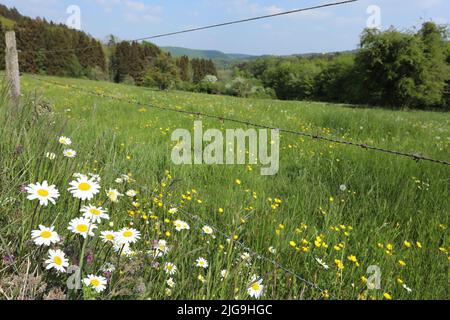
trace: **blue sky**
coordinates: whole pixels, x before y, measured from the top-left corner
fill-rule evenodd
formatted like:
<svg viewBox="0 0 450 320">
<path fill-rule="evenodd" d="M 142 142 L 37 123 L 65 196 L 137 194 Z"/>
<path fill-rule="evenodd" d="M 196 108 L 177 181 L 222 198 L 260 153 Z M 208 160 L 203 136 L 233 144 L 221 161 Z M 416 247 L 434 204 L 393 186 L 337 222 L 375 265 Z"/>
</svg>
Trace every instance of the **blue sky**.
<svg viewBox="0 0 450 320">
<path fill-rule="evenodd" d="M 381 10 L 381 25 L 383 29 L 393 26 L 404 29 L 420 25 L 423 20 L 433 20 L 439 23 L 450 23 L 450 0 L 360 0 L 355 3 L 329 8 L 216 29 L 181 35 L 155 40 L 156 45 L 165 46 L 170 45 L 201 49 L 215 49 L 230 53 L 265 54 L 284 54 L 349 50 L 357 47 L 359 36 L 364 27 L 369 16 L 366 11 L 370 5 L 378 5 Z M 82 29 L 100 39 L 104 39 L 110 33 L 127 40 L 141 37 L 238 19 L 332 2 L 338 0 L 259 0 L 71 0 L 0 0 L 2 4 L 17 7 L 21 13 L 33 17 L 40 16 L 56 22 L 65 22 L 69 16 L 66 12 L 68 5 L 78 5 L 81 10 Z"/>
</svg>

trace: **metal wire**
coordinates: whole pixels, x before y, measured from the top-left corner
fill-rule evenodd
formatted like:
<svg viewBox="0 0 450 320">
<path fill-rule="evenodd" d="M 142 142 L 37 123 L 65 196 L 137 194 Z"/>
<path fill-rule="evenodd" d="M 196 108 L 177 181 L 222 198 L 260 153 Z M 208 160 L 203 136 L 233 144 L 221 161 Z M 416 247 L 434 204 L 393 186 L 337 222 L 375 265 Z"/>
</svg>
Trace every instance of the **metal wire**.
<svg viewBox="0 0 450 320">
<path fill-rule="evenodd" d="M 269 258 L 255 251 L 246 245 L 241 241 L 237 240 L 233 240 L 234 243 L 238 244 L 241 248 L 250 253 L 258 258 L 266 261 L 272 264 L 276 267 L 293 276 L 311 288 L 320 291 L 324 296 L 328 296 L 334 299 L 338 300 L 339 298 L 328 290 L 322 288 L 315 283 L 311 281 L 306 279 L 299 274 L 285 267 L 281 264 L 275 260 Z M 179 207 L 175 206 L 181 212 L 187 216 L 193 221 L 207 225 L 211 227 L 214 231 L 227 239 L 233 239 L 223 231 L 215 226 L 209 223 L 204 222 L 198 215 L 194 215 L 186 211 Z"/>
<path fill-rule="evenodd" d="M 298 273 L 287 268 L 275 260 L 267 257 L 255 251 L 248 246 L 243 242 L 239 240 L 233 240 L 233 242 L 240 246 L 244 251 L 246 251 L 259 259 L 264 260 L 272 264 L 277 268 L 293 276 L 300 281 L 305 284 L 309 287 L 318 291 L 322 293 L 324 297 L 331 297 L 332 299 L 339 300 L 339 299 L 335 294 L 331 293 L 328 289 L 324 289 L 315 283 L 311 281 L 306 279 Z M 180 205 L 169 204 L 171 207 L 176 208 L 182 213 L 194 222 L 199 230 L 202 228 L 198 226 L 199 223 L 210 226 L 216 233 L 221 235 L 226 239 L 232 239 L 232 237 L 222 230 L 214 225 L 203 220 L 197 215 L 192 214 L 179 206 Z M 140 189 L 151 192 L 151 197 L 155 196 L 155 192 L 146 186 L 138 184 L 137 185 Z M 110 168 L 119 175 L 123 174 L 121 172 L 113 168 Z"/>
</svg>

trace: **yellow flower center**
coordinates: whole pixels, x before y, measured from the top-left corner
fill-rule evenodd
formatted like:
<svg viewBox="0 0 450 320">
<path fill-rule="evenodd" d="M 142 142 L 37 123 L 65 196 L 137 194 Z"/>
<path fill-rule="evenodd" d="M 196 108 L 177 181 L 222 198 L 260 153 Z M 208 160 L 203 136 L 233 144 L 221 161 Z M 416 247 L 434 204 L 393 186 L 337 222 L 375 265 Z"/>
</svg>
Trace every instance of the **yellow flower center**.
<svg viewBox="0 0 450 320">
<path fill-rule="evenodd" d="M 114 239 L 114 235 L 112 234 L 107 234 L 105 237 L 106 239 L 112 241 Z"/>
<path fill-rule="evenodd" d="M 92 285 L 94 287 L 98 286 L 99 284 L 100 286 L 100 281 L 97 279 L 91 279 L 90 281 L 90 285 Z"/>
<path fill-rule="evenodd" d="M 130 231 L 128 230 L 124 232 L 123 231 L 123 236 L 129 238 L 127 237 L 132 237 L 133 235 L 134 234 Z"/>
<path fill-rule="evenodd" d="M 252 284 L 251 287 L 254 291 L 259 291 L 260 289 L 260 285 L 256 282 Z"/>
<path fill-rule="evenodd" d="M 48 190 L 43 189 L 39 189 L 38 191 L 37 189 L 37 194 L 42 197 L 47 197 L 49 194 Z"/>
<path fill-rule="evenodd" d="M 83 233 L 88 231 L 88 226 L 84 224 L 81 224 L 76 226 L 76 230 L 80 232 L 84 232 Z"/>
<path fill-rule="evenodd" d="M 56 255 L 53 259 L 53 260 L 56 265 L 61 265 L 62 263 L 62 261 L 61 257 L 57 256 Z"/>
<path fill-rule="evenodd" d="M 82 191 L 89 191 L 91 188 L 90 184 L 85 182 L 83 182 L 79 184 L 78 189 Z"/>
<path fill-rule="evenodd" d="M 50 238 L 52 234 L 50 231 L 44 230 L 46 231 L 42 231 L 40 235 L 42 238 Z"/>
<path fill-rule="evenodd" d="M 101 214 L 100 210 L 92 208 L 89 210 L 90 213 L 96 216 L 99 216 Z"/>
</svg>

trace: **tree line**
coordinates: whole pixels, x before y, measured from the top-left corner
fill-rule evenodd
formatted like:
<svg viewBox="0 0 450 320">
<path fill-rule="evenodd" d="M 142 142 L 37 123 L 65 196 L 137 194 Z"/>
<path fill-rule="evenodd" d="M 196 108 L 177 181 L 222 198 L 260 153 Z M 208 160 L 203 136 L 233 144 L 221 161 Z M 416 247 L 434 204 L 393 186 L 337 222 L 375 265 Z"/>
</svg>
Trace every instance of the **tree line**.
<svg viewBox="0 0 450 320">
<path fill-rule="evenodd" d="M 260 83 L 264 87 L 273 89 L 277 98 L 285 100 L 315 100 L 333 102 L 382 106 L 393 108 L 426 108 L 450 109 L 450 44 L 448 40 L 449 34 L 446 26 L 440 26 L 432 22 L 425 22 L 418 31 L 401 32 L 393 28 L 382 32 L 375 30 L 365 30 L 361 36 L 360 47 L 356 52 L 348 53 L 282 58 L 271 57 L 245 63 L 237 66 L 234 74 Z"/>
<path fill-rule="evenodd" d="M 211 60 L 203 59 L 194 59 L 190 60 L 187 56 L 176 58 L 165 52 L 155 45 L 145 41 L 141 43 L 122 41 L 118 41 L 111 35 L 106 47 L 110 62 L 109 66 L 110 74 L 110 78 L 117 83 L 123 83 L 134 84 L 139 86 L 156 87 L 161 89 L 176 88 L 191 88 L 203 80 L 206 75 L 213 75 L 217 76 L 217 71 L 215 65 Z"/>
<path fill-rule="evenodd" d="M 395 108 L 450 109 L 450 47 L 448 27 L 426 21 L 418 30 L 402 32 L 392 28 L 382 32 L 377 30 L 364 30 L 361 36 L 359 49 L 353 52 L 318 55 L 279 57 L 266 57 L 241 63 L 219 72 L 211 59 L 191 59 L 186 56 L 175 58 L 150 42 L 137 42 L 121 41 L 111 35 L 104 44 L 83 32 L 71 29 L 64 25 L 48 22 L 44 19 L 31 19 L 22 15 L 16 10 L 0 5 L 0 15 L 14 22 L 13 28 L 16 32 L 21 72 L 78 77 L 166 89 L 172 88 L 184 90 L 256 98 L 276 98 L 286 100 L 308 100 L 380 106 Z M 0 70 L 5 68 L 4 55 L 5 48 L 4 32 L 11 27 L 0 23 Z"/>
</svg>

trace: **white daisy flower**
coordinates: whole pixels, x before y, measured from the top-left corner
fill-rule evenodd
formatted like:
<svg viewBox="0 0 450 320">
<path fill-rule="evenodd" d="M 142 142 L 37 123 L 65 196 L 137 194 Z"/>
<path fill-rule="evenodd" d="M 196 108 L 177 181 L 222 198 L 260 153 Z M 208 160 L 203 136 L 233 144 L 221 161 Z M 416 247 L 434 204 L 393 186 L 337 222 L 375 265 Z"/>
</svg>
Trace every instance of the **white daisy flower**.
<svg viewBox="0 0 450 320">
<path fill-rule="evenodd" d="M 175 286 L 175 283 L 172 277 L 170 278 L 166 281 L 166 282 L 169 287 L 172 288 Z"/>
<path fill-rule="evenodd" d="M 61 250 L 54 250 L 50 249 L 48 253 L 48 259 L 44 262 L 47 264 L 46 269 L 48 270 L 53 268 L 62 273 L 66 272 L 66 268 L 69 266 L 69 262 L 65 255 L 65 253 Z"/>
<path fill-rule="evenodd" d="M 93 230 L 97 228 L 97 226 L 90 220 L 86 218 L 76 218 L 71 220 L 68 229 L 69 230 L 76 234 L 80 234 L 81 235 L 85 238 L 89 235 L 90 236 L 94 236 Z"/>
<path fill-rule="evenodd" d="M 126 174 L 122 174 L 121 177 L 123 180 L 124 181 L 129 182 L 130 180 L 130 176 Z"/>
<path fill-rule="evenodd" d="M 67 137 L 63 136 L 60 136 L 58 140 L 60 144 L 67 145 L 65 146 L 70 146 L 72 143 L 71 139 Z"/>
<path fill-rule="evenodd" d="M 172 208 L 167 211 L 171 214 L 174 214 L 178 212 L 178 208 Z"/>
<path fill-rule="evenodd" d="M 185 230 L 189 230 L 190 228 L 190 226 L 185 222 L 181 220 L 175 220 L 173 223 L 175 227 L 176 230 L 178 231 Z"/>
<path fill-rule="evenodd" d="M 411 287 L 410 289 L 406 284 L 403 284 L 402 287 L 409 293 L 413 292 L 412 291 Z"/>
<path fill-rule="evenodd" d="M 106 243 L 114 243 L 116 235 L 117 234 L 113 231 L 102 231 L 101 234 L 100 238 Z"/>
<path fill-rule="evenodd" d="M 115 265 L 111 263 L 107 262 L 101 267 L 101 269 L 100 270 L 105 272 L 109 272 L 111 273 L 115 271 L 116 269 Z"/>
<path fill-rule="evenodd" d="M 343 192 L 347 190 L 347 186 L 345 184 L 341 184 L 343 185 L 339 185 L 341 186 L 339 187 L 342 192 L 343 190 Z"/>
<path fill-rule="evenodd" d="M 68 158 L 75 158 L 77 154 L 77 152 L 75 150 L 71 149 L 66 149 L 63 151 L 63 155 Z"/>
<path fill-rule="evenodd" d="M 74 197 L 83 200 L 91 200 L 95 195 L 99 193 L 100 186 L 93 178 L 89 179 L 85 176 L 83 177 L 79 177 L 75 180 L 69 183 L 71 187 L 67 189 L 70 191 Z"/>
<path fill-rule="evenodd" d="M 197 278 L 197 279 L 203 283 L 206 283 L 207 281 L 203 275 L 201 274 L 199 274 Z"/>
<path fill-rule="evenodd" d="M 260 279 L 260 277 L 258 275 L 254 274 L 253 274 L 250 279 L 250 283 L 256 282 L 256 281 Z"/>
<path fill-rule="evenodd" d="M 249 261 L 251 259 L 251 255 L 247 252 L 243 252 L 245 253 L 241 254 L 241 256 L 240 256 L 243 261 Z"/>
<path fill-rule="evenodd" d="M 122 194 L 117 191 L 117 189 L 109 189 L 106 193 L 110 201 L 115 203 L 119 201 L 118 200 L 119 196 L 123 196 Z"/>
<path fill-rule="evenodd" d="M 207 260 L 201 257 L 199 257 L 196 261 L 197 264 L 195 265 L 198 267 L 204 268 L 204 269 L 208 268 L 209 265 Z"/>
<path fill-rule="evenodd" d="M 169 246 L 167 245 L 167 241 L 165 240 L 159 240 L 155 245 L 154 243 L 152 250 L 149 251 L 150 255 L 152 255 L 154 258 L 158 258 L 168 253 L 170 250 Z"/>
<path fill-rule="evenodd" d="M 107 279 L 104 277 L 100 276 L 96 276 L 91 274 L 92 275 L 89 275 L 85 278 L 83 280 L 84 284 L 92 288 L 98 293 L 99 293 L 105 290 L 106 288 L 107 283 Z"/>
<path fill-rule="evenodd" d="M 43 181 L 42 184 L 38 182 L 35 184 L 30 184 L 24 189 L 28 192 L 27 200 L 33 200 L 38 199 L 40 205 L 47 206 L 49 201 L 53 204 L 55 204 L 56 200 L 59 196 L 59 192 L 54 185 L 48 185 L 48 181 Z"/>
<path fill-rule="evenodd" d="M 220 275 L 221 273 L 221 278 L 224 279 L 226 279 L 227 278 L 229 274 L 228 270 L 224 269 L 222 271 L 221 269 Z"/>
<path fill-rule="evenodd" d="M 83 213 L 83 217 L 90 219 L 95 223 L 100 223 L 102 219 L 110 220 L 109 219 L 109 215 L 106 213 L 107 211 L 101 207 L 97 207 L 90 205 L 81 208 L 80 212 Z"/>
<path fill-rule="evenodd" d="M 102 182 L 101 181 L 101 179 L 100 175 L 91 173 L 89 173 L 89 175 L 92 179 L 98 183 Z"/>
<path fill-rule="evenodd" d="M 115 182 L 119 184 L 123 183 L 123 179 L 121 178 L 117 178 L 116 177 Z"/>
<path fill-rule="evenodd" d="M 326 270 L 330 269 L 329 268 L 329 267 L 323 260 L 319 258 L 315 258 L 316 261 Z"/>
<path fill-rule="evenodd" d="M 264 287 L 264 285 L 262 285 L 262 279 L 259 279 L 259 280 L 252 283 L 247 290 L 249 296 L 257 299 L 261 297 L 263 293 Z"/>
<path fill-rule="evenodd" d="M 125 194 L 129 197 L 133 198 L 134 197 L 138 194 L 137 193 L 135 190 L 128 190 Z"/>
<path fill-rule="evenodd" d="M 177 268 L 175 264 L 174 266 L 174 264 L 170 262 L 166 262 L 164 266 L 164 269 L 166 273 L 170 275 L 174 275 L 177 271 Z"/>
<path fill-rule="evenodd" d="M 202 230 L 205 234 L 210 235 L 213 233 L 213 229 L 210 226 L 206 225 L 202 228 Z"/>
<path fill-rule="evenodd" d="M 49 246 L 56 243 L 60 241 L 60 238 L 58 234 L 54 231 L 54 227 L 53 226 L 49 227 L 46 227 L 42 225 L 40 225 L 38 230 L 34 230 L 31 232 L 31 236 L 35 244 L 39 246 L 43 245 L 48 246 Z"/>
<path fill-rule="evenodd" d="M 114 252 L 119 253 L 120 253 L 121 256 L 131 257 L 135 255 L 136 255 L 136 253 L 133 249 L 132 251 L 130 244 L 128 243 L 121 244 L 116 241 L 118 240 L 115 240 L 113 248 Z"/>
<path fill-rule="evenodd" d="M 135 229 L 131 228 L 124 228 L 122 229 L 116 233 L 116 240 L 117 244 L 121 245 L 126 244 L 138 242 L 136 241 L 140 239 L 140 232 Z"/>
</svg>

